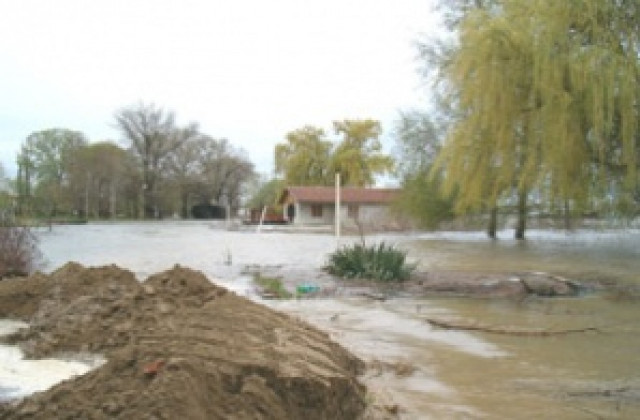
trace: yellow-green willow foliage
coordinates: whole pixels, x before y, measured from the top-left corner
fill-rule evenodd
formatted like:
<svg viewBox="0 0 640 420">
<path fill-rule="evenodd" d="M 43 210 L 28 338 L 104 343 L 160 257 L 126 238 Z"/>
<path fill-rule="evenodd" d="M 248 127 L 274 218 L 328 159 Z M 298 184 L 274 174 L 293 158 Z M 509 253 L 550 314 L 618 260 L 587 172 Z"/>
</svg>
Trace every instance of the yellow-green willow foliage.
<svg viewBox="0 0 640 420">
<path fill-rule="evenodd" d="M 379 139 L 382 129 L 379 121 L 366 119 L 362 120 L 333 121 L 334 132 L 340 137 L 335 143 L 326 139 L 324 130 L 309 125 L 286 134 L 286 143 L 277 144 L 275 148 L 275 162 L 276 172 L 284 177 L 285 183 L 289 185 L 334 185 L 336 173 L 341 173 L 341 185 L 356 186 L 369 186 L 373 184 L 376 176 L 389 172 L 393 169 L 393 159 L 382 152 L 382 145 Z"/>
<path fill-rule="evenodd" d="M 331 167 L 331 173 L 341 173 L 341 185 L 358 186 L 370 186 L 374 184 L 376 175 L 392 172 L 393 166 L 393 159 L 382 152 L 382 144 L 379 139 L 383 129 L 379 121 L 365 119 L 363 120 L 354 120 L 334 121 L 333 124 L 335 133 L 342 136 L 333 153 Z"/>
<path fill-rule="evenodd" d="M 289 185 L 330 185 L 333 180 L 333 174 L 329 174 L 329 169 L 332 147 L 332 143 L 325 138 L 324 130 L 311 126 L 305 126 L 286 134 L 286 143 L 277 144 L 275 148 L 275 164 L 276 172 L 284 176 L 285 183 Z"/>
<path fill-rule="evenodd" d="M 451 190 L 458 188 L 457 211 L 463 211 L 494 207 L 498 200 L 517 192 L 525 208 L 527 194 L 535 190 L 550 203 L 555 201 L 572 202 L 575 207 L 586 202 L 598 182 L 603 183 L 613 176 L 625 179 L 628 187 L 637 182 L 639 74 L 638 56 L 640 17 L 639 1 L 571 0 L 501 0 L 490 8 L 470 10 L 459 24 L 459 44 L 441 69 L 449 89 L 450 99 L 457 113 L 457 120 L 451 127 L 437 163 L 437 167 L 445 170 L 445 186 Z"/>
</svg>

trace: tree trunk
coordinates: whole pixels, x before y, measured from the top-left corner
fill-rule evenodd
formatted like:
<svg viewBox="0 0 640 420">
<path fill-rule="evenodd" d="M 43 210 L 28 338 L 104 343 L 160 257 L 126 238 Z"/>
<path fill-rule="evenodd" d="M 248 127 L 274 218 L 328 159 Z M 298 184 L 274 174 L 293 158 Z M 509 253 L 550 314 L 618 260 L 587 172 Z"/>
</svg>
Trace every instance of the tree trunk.
<svg viewBox="0 0 640 420">
<path fill-rule="evenodd" d="M 518 217 L 517 224 L 515 232 L 515 239 L 522 240 L 525 238 L 526 223 L 527 213 L 527 193 L 526 189 L 520 189 L 518 192 L 518 207 L 517 205 Z"/>
<path fill-rule="evenodd" d="M 143 185 L 139 193 L 138 210 L 138 218 L 141 219 L 145 219 L 146 211 L 146 184 L 143 184 Z"/>
<path fill-rule="evenodd" d="M 496 205 L 492 206 L 492 207 L 490 211 L 489 222 L 487 229 L 487 233 L 488 237 L 492 239 L 496 239 L 497 225 L 497 207 Z"/>
<path fill-rule="evenodd" d="M 189 207 L 188 202 L 189 194 L 184 192 L 182 193 L 181 194 L 181 216 L 184 220 L 189 218 Z"/>
<path fill-rule="evenodd" d="M 109 211 L 111 220 L 115 220 L 116 218 L 116 213 L 117 209 L 116 204 L 117 196 L 116 181 L 112 179 L 110 186 L 110 202 L 109 207 L 110 207 Z"/>
<path fill-rule="evenodd" d="M 571 220 L 569 203 L 567 199 L 565 199 L 564 204 L 564 227 L 567 231 L 571 230 Z"/>
<path fill-rule="evenodd" d="M 85 185 L 84 207 L 84 218 L 87 222 L 89 220 L 90 210 L 90 201 L 91 179 L 91 175 L 88 171 L 87 173 Z"/>
</svg>

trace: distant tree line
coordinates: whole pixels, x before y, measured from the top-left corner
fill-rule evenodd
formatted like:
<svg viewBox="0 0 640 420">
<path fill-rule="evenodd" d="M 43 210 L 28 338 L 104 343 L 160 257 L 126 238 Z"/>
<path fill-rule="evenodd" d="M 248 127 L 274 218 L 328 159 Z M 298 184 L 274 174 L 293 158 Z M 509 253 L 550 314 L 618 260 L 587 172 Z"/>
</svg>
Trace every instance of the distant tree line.
<svg viewBox="0 0 640 420">
<path fill-rule="evenodd" d="M 45 217 L 74 214 L 84 218 L 152 218 L 178 214 L 186 218 L 194 205 L 216 204 L 237 209 L 245 196 L 253 208 L 274 204 L 284 185 L 333 185 L 336 172 L 340 174 L 342 185 L 372 187 L 381 174 L 395 174 L 403 188 L 396 208 L 425 228 L 437 228 L 441 222 L 469 215 L 485 224 L 488 236 L 494 238 L 502 218 L 514 219 L 515 237 L 523 240 L 531 215 L 547 215 L 571 227 L 573 220 L 589 215 L 628 220 L 640 215 L 640 6 L 637 0 L 441 0 L 439 5 L 450 33 L 444 38 L 417 42 L 425 80 L 434 80 L 432 110 L 404 111 L 391 134 L 396 141 L 395 159 L 383 152 L 381 122 L 369 119 L 333 121 L 332 134 L 310 124 L 291 131 L 274 150 L 275 172 L 273 178 L 257 181 L 252 163 L 227 141 L 200 133 L 196 124 L 176 125 L 174 114 L 152 105 L 141 104 L 117 111 L 114 118 L 125 142 L 89 143 L 82 133 L 54 128 L 29 135 L 18 156 L 18 174 L 15 184 L 18 215 Z"/>
<path fill-rule="evenodd" d="M 90 142 L 83 133 L 63 128 L 49 129 L 32 133 L 25 140 L 17 157 L 18 172 L 15 182 L 15 213 L 20 217 L 102 219 L 129 218 L 159 218 L 177 215 L 184 218 L 191 217 L 191 208 L 198 205 L 217 205 L 236 211 L 239 207 L 246 188 L 256 177 L 254 167 L 243 151 L 233 146 L 225 139 L 217 139 L 200 132 L 196 123 L 180 126 L 175 122 L 175 114 L 154 105 L 141 103 L 115 112 L 115 122 L 124 139 L 120 144 L 111 141 Z"/>
</svg>

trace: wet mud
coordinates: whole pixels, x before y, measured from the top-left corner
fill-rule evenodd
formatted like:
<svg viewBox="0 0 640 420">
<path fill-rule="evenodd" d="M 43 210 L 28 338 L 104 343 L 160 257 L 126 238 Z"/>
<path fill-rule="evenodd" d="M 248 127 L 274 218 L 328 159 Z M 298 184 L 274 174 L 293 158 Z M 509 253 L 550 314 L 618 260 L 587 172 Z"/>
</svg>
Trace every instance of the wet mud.
<svg viewBox="0 0 640 420">
<path fill-rule="evenodd" d="M 573 297 L 605 288 L 604 283 L 595 279 L 586 281 L 570 279 L 563 276 L 542 272 L 515 271 L 511 272 L 492 272 L 447 270 L 415 271 L 408 280 L 403 282 L 379 282 L 366 279 L 339 279 L 328 274 L 322 269 L 295 269 L 279 266 L 254 266 L 245 267 L 243 274 L 266 276 L 279 279 L 288 291 L 294 293 L 302 283 L 316 291 L 304 295 L 316 297 L 349 297 L 360 296 L 376 300 L 400 297 L 418 298 L 439 297 L 466 297 L 523 299 L 529 297 Z"/>
</svg>

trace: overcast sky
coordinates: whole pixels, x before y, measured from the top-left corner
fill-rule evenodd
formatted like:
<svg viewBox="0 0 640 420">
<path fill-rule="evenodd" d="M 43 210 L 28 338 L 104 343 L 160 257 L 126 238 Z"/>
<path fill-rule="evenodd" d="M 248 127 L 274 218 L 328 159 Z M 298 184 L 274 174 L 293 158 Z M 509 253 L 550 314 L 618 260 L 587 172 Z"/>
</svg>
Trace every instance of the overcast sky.
<svg viewBox="0 0 640 420">
<path fill-rule="evenodd" d="M 111 139 L 125 145 L 113 124 L 115 110 L 144 101 L 176 112 L 179 123 L 198 122 L 202 131 L 217 138 L 227 138 L 233 144 L 246 150 L 259 171 L 267 174 L 272 171 L 274 144 L 282 142 L 286 133 L 309 123 L 330 130 L 332 120 L 371 118 L 381 120 L 387 135 L 400 110 L 427 106 L 428 90 L 418 75 L 415 42 L 421 36 L 438 30 L 432 0 L 179 0 L 175 1 L 159 0 L 0 0 L 0 157 L 10 177 L 15 175 L 15 156 L 25 138 L 32 132 L 57 127 L 81 131 L 92 141 Z"/>
</svg>

